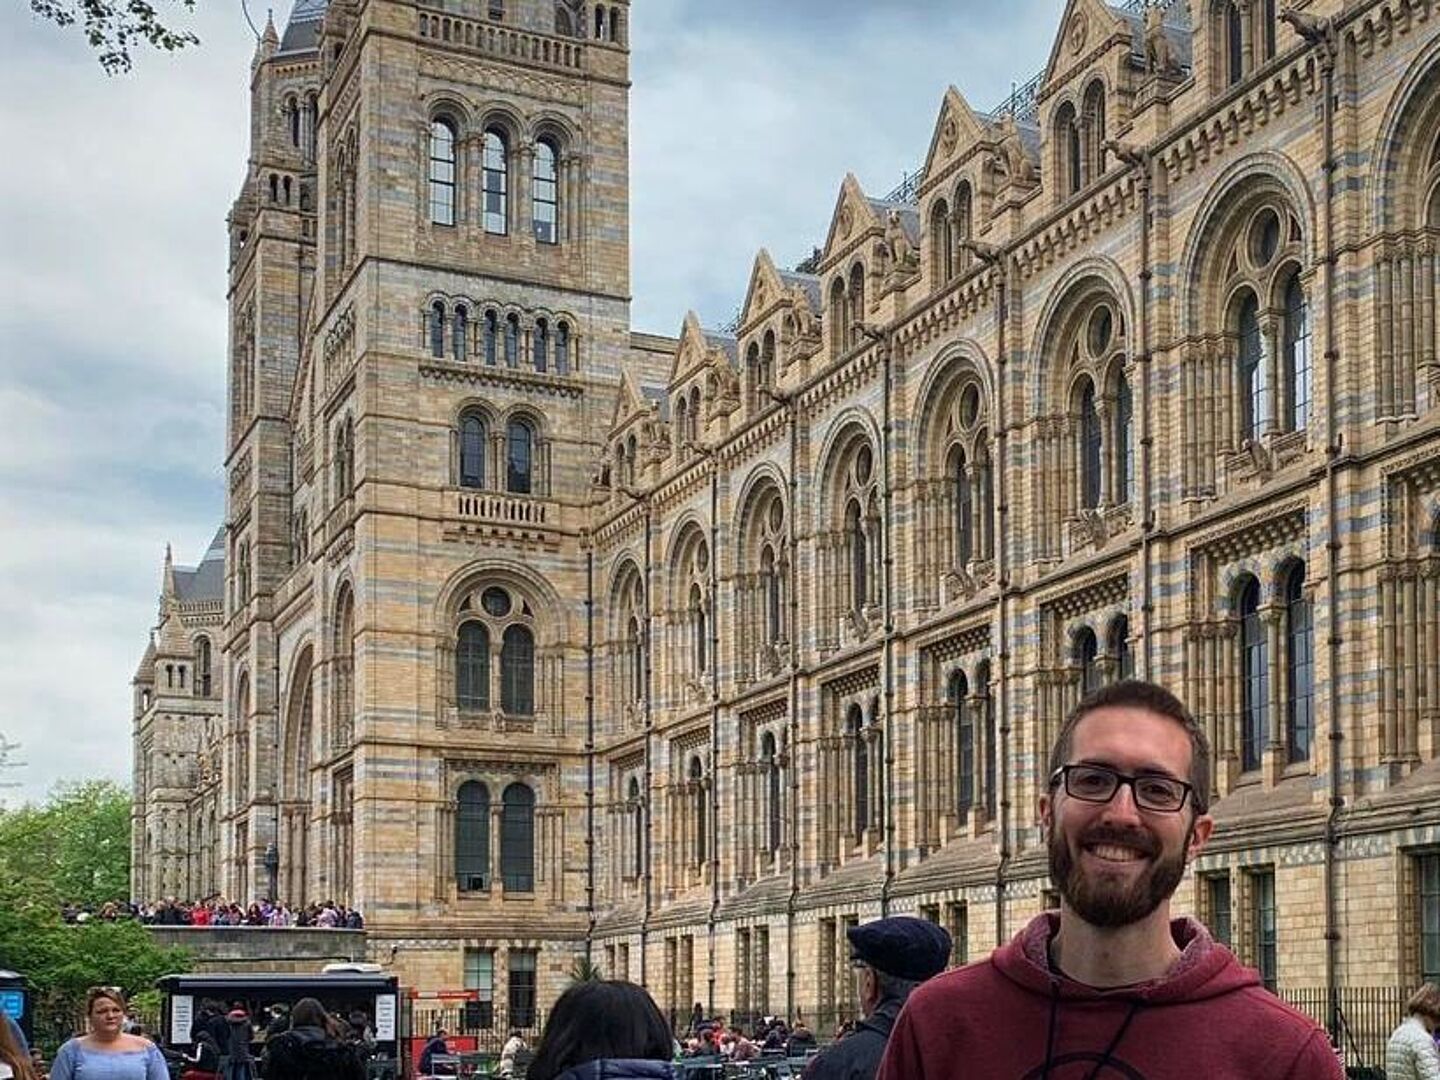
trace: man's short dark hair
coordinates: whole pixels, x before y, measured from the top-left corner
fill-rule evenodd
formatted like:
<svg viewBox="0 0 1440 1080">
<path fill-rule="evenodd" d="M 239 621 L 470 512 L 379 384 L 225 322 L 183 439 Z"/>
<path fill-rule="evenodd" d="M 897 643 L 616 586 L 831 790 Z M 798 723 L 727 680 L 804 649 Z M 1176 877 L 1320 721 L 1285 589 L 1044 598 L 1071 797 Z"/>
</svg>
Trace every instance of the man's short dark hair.
<svg viewBox="0 0 1440 1080">
<path fill-rule="evenodd" d="M 1047 780 L 1066 764 L 1073 751 L 1073 734 L 1080 721 L 1090 713 L 1102 708 L 1125 707 L 1142 709 L 1176 721 L 1185 730 L 1191 745 L 1192 756 L 1187 779 L 1193 789 L 1191 798 L 1197 815 L 1208 812 L 1210 797 L 1211 751 L 1207 735 L 1178 697 L 1160 685 L 1146 681 L 1130 679 L 1104 686 L 1086 695 L 1067 717 L 1050 752 Z"/>
</svg>

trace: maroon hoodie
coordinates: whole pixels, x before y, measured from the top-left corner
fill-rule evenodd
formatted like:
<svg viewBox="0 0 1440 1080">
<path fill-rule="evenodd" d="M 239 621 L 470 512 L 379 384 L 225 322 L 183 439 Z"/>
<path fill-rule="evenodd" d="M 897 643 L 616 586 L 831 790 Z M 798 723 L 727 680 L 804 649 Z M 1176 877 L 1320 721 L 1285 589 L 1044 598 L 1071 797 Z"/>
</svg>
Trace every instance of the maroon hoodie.
<svg viewBox="0 0 1440 1080">
<path fill-rule="evenodd" d="M 1262 988 L 1257 973 L 1245 968 L 1198 923 L 1189 919 L 1172 920 L 1172 932 L 1183 954 L 1171 971 L 1156 981 L 1122 989 L 1097 990 L 1051 972 L 1047 958 L 1048 943 L 1058 929 L 1058 914 L 1038 916 L 988 960 L 937 976 L 914 991 L 894 1027 L 877 1080 L 1307 1080 L 1344 1080 L 1340 1065 L 1321 1028 Z"/>
</svg>

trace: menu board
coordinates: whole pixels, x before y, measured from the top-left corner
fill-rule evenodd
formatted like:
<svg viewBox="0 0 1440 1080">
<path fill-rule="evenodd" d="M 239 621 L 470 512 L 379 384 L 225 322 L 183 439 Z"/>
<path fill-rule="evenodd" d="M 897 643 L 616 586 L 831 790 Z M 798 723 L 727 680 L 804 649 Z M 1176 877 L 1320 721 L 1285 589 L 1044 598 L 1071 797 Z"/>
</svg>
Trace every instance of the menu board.
<svg viewBox="0 0 1440 1080">
<path fill-rule="evenodd" d="M 377 1042 L 393 1042 L 396 1038 L 396 1023 L 397 1003 L 395 994 L 380 994 L 375 997 L 375 1038 Z"/>
<path fill-rule="evenodd" d="M 170 1028 L 172 1044 L 187 1045 L 191 1042 L 191 1029 L 193 1025 L 194 1000 L 191 995 L 177 995 L 171 997 Z"/>
</svg>

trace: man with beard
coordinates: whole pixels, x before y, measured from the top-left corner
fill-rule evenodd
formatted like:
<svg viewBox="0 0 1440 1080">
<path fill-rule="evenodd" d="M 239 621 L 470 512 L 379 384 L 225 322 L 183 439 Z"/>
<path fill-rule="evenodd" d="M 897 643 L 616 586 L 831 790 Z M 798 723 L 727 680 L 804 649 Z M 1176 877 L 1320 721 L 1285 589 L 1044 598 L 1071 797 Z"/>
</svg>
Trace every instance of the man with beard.
<svg viewBox="0 0 1440 1080">
<path fill-rule="evenodd" d="M 1263 989 L 1258 974 L 1245 968 L 1194 919 L 1170 917 L 1170 900 L 1189 862 L 1201 852 L 1215 825 L 1209 814 L 1210 749 L 1203 732 L 1175 695 L 1154 684 L 1126 680 L 1092 693 L 1070 714 L 1052 750 L 1038 813 L 1047 844 L 1051 879 L 1061 894 L 1061 911 L 1041 914 L 986 961 L 937 977 L 916 990 L 897 1022 L 880 1069 L 879 1080 L 1122 1080 L 1202 1077 L 1229 1080 L 1342 1080 L 1341 1067 L 1321 1028 Z"/>
</svg>

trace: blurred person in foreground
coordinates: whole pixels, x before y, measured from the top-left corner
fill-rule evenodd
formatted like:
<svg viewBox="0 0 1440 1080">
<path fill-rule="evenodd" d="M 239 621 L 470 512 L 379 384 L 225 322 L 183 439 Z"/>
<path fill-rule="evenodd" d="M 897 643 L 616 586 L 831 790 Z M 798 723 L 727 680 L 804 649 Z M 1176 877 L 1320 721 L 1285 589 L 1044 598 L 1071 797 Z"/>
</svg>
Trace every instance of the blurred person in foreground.
<svg viewBox="0 0 1440 1080">
<path fill-rule="evenodd" d="M 1387 1046 L 1385 1060 L 1385 1075 L 1388 1080 L 1440 1080 L 1440 1053 L 1434 1040 L 1434 1033 L 1440 1025 L 1440 988 L 1431 983 L 1424 983 L 1412 995 L 1406 1005 L 1406 1018 L 1390 1037 Z"/>
<path fill-rule="evenodd" d="M 1190 861 L 1201 853 L 1215 826 L 1210 814 L 1210 750 L 1207 737 L 1178 699 L 1160 686 L 1128 679 L 1093 692 L 1072 711 L 1051 751 L 1047 779 L 1038 807 L 1052 881 L 1061 894 L 1061 909 L 1038 916 L 987 960 L 940 976 L 914 992 L 897 1023 L 880 1070 L 882 1080 L 1043 1077 L 1054 1080 L 1116 1076 L 1342 1080 L 1342 1069 L 1321 1028 L 1272 994 L 1194 919 L 1170 917 L 1170 901 Z"/>
<path fill-rule="evenodd" d="M 291 1028 L 267 1040 L 260 1067 L 261 1075 L 267 1080 L 364 1080 L 366 1070 L 355 1048 L 340 1037 L 321 1003 L 316 998 L 301 998 L 290 1012 Z"/>
<path fill-rule="evenodd" d="M 0 1080 L 38 1080 L 38 1075 L 33 1066 L 30 1052 L 24 1041 L 23 1034 L 13 1020 L 8 1014 L 3 1014 L 3 1022 L 0 1022 Z"/>
<path fill-rule="evenodd" d="M 528 1080 L 674 1080 L 676 1073 L 671 1061 L 675 1046 L 669 1025 L 645 989 L 625 981 L 594 980 L 575 984 L 564 992 L 553 1006 L 527 1073 Z"/>
<path fill-rule="evenodd" d="M 71 1038 L 57 1052 L 50 1073 L 51 1080 L 169 1080 L 169 1070 L 159 1049 L 149 1040 L 123 1032 L 122 1027 L 126 1014 L 126 1002 L 120 991 L 114 988 L 96 987 L 87 992 L 86 1013 L 89 1030 L 87 1034 Z"/>
</svg>

